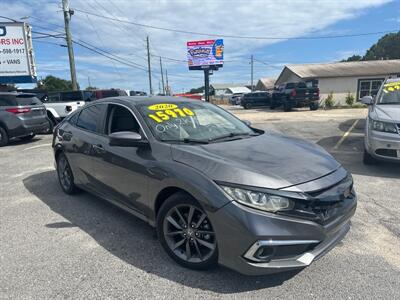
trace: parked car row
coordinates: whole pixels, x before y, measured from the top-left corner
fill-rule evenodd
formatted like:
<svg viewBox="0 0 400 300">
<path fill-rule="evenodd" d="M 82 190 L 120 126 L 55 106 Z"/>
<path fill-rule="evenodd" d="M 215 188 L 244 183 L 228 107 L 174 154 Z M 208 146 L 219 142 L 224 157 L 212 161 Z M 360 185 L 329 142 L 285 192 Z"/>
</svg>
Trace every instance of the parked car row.
<svg viewBox="0 0 400 300">
<path fill-rule="evenodd" d="M 89 102 L 104 98 L 119 96 L 128 96 L 125 91 L 117 89 L 108 89 L 88 91 L 74 91 L 48 92 L 37 90 L 24 90 L 13 92 L 0 92 L 0 146 L 7 145 L 10 140 L 19 139 L 28 140 L 33 138 L 38 133 L 50 133 L 56 125 L 72 112 Z M 139 96 L 142 92 L 137 93 Z"/>
</svg>

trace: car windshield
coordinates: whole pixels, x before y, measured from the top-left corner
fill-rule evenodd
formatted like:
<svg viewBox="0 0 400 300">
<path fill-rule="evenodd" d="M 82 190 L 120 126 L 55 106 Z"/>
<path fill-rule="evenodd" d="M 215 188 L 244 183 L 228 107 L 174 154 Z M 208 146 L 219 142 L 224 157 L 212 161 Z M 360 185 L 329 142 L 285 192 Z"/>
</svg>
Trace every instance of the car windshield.
<svg viewBox="0 0 400 300">
<path fill-rule="evenodd" d="M 181 102 L 170 103 L 168 101 L 152 104 L 143 104 L 139 105 L 139 110 L 141 114 L 157 139 L 164 141 L 174 142 L 205 143 L 235 138 L 239 138 L 257 135 L 254 131 L 241 121 L 224 110 L 214 105 L 204 102 L 199 101 Z"/>
<path fill-rule="evenodd" d="M 400 104 L 400 81 L 395 81 L 397 82 L 392 82 L 384 84 L 384 85 L 379 96 L 378 95 L 377 104 L 383 104 L 381 105 L 390 104 Z"/>
</svg>

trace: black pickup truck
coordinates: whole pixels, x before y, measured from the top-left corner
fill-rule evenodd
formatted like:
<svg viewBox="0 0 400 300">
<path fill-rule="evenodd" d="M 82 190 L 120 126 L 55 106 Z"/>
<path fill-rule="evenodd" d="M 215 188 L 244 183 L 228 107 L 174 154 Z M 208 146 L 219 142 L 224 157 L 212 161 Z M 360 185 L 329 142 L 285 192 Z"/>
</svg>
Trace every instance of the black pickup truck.
<svg viewBox="0 0 400 300">
<path fill-rule="evenodd" d="M 290 82 L 279 85 L 274 91 L 272 97 L 271 106 L 271 110 L 282 105 L 285 112 L 286 111 L 290 111 L 294 108 L 303 107 L 308 107 L 312 110 L 317 110 L 319 106 L 319 100 L 320 100 L 318 87 L 308 87 L 305 82 Z"/>
</svg>

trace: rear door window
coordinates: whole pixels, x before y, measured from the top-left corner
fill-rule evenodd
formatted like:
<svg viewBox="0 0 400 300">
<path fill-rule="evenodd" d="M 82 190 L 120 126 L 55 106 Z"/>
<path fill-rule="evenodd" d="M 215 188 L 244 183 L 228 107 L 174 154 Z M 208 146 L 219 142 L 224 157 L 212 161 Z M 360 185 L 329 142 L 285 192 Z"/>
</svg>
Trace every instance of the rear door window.
<svg viewBox="0 0 400 300">
<path fill-rule="evenodd" d="M 81 101 L 83 100 L 83 96 L 81 91 L 73 91 L 71 92 L 64 92 L 60 93 L 61 99 L 61 101 L 65 102 L 76 101 Z"/>
<path fill-rule="evenodd" d="M 76 126 L 89 131 L 97 133 L 102 133 L 103 129 L 102 128 L 102 119 L 107 105 L 103 105 L 99 104 L 100 105 L 93 105 L 89 107 L 82 110 L 76 122 Z"/>
</svg>

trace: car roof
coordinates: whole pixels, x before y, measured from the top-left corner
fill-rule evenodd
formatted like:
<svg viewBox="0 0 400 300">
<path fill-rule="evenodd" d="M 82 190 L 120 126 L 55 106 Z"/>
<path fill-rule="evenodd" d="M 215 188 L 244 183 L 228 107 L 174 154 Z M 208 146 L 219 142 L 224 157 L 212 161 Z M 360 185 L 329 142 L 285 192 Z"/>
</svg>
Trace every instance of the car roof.
<svg viewBox="0 0 400 300">
<path fill-rule="evenodd" d="M 19 92 L 13 91 L 15 92 L 0 92 L 0 96 L 11 95 L 11 96 L 22 95 L 30 96 L 34 97 L 37 95 L 33 93 L 29 93 Z"/>
<path fill-rule="evenodd" d="M 116 103 L 121 102 L 127 103 L 132 105 L 151 104 L 165 103 L 167 102 L 172 103 L 189 102 L 193 102 L 195 101 L 200 102 L 204 102 L 200 100 L 191 99 L 183 97 L 161 96 L 118 96 L 116 97 L 112 97 L 100 99 L 95 101 L 94 103 L 107 102 L 111 102 L 115 101 Z"/>
<path fill-rule="evenodd" d="M 390 78 L 392 79 L 387 79 L 386 82 L 387 83 L 400 82 L 400 78 Z"/>
</svg>

